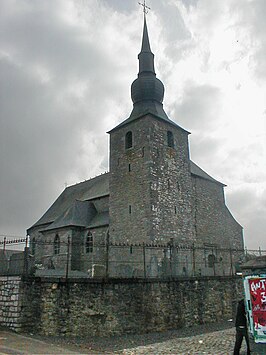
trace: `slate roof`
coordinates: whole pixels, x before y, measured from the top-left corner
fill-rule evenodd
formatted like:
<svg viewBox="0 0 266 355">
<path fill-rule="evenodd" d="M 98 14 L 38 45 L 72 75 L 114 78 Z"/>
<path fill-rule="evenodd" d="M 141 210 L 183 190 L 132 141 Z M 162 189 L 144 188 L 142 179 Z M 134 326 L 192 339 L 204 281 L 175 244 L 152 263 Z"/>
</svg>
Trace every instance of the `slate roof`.
<svg viewBox="0 0 266 355">
<path fill-rule="evenodd" d="M 88 226 L 90 228 L 94 228 L 96 227 L 109 225 L 109 213 L 108 211 L 105 211 L 98 213 L 91 221 Z"/>
<path fill-rule="evenodd" d="M 92 200 L 109 195 L 109 173 L 106 173 L 89 180 L 67 187 L 41 218 L 31 227 L 26 231 L 29 235 L 31 228 L 43 226 L 43 231 L 47 231 L 68 226 L 73 226 L 93 228 L 103 226 L 109 225 L 109 211 L 97 211 Z M 194 162 L 190 161 L 190 166 L 191 174 L 195 176 L 223 186 L 225 185 L 214 179 L 198 166 Z"/>
<path fill-rule="evenodd" d="M 262 255 L 264 256 L 260 256 L 248 261 L 249 262 L 244 263 L 241 267 L 241 269 L 252 269 L 250 270 L 259 269 L 265 269 L 266 271 L 266 255 Z"/>
<path fill-rule="evenodd" d="M 192 161 L 190 161 L 190 168 L 191 174 L 204 179 L 221 185 L 225 187 L 226 185 L 216 180 L 209 175 L 202 169 Z"/>
<path fill-rule="evenodd" d="M 110 133 L 109 134 L 114 131 L 121 127 L 126 125 L 143 117 L 150 114 L 151 115 L 158 120 L 162 120 L 167 123 L 172 125 L 188 134 L 190 134 L 191 133 L 178 125 L 168 117 L 164 110 L 162 105 L 158 103 L 150 101 L 150 102 L 143 103 L 139 103 L 135 105 L 129 117 L 125 120 L 116 126 L 111 130 L 106 133 Z"/>
<path fill-rule="evenodd" d="M 33 227 L 44 225 L 44 226 L 53 222 L 64 213 L 68 209 L 73 205 L 74 205 L 76 200 L 83 201 L 90 200 L 109 195 L 109 173 L 105 173 L 94 178 L 68 187 L 63 191 L 57 199 L 38 221 L 31 227 L 26 231 L 30 233 L 30 229 L 35 228 Z"/>
<path fill-rule="evenodd" d="M 64 227 L 71 226 L 82 227 L 86 228 L 89 224 L 97 214 L 97 211 L 93 203 L 88 201 L 80 201 L 76 200 L 73 205 L 72 205 L 61 215 L 51 224 L 46 228 L 42 231 L 47 231 Z"/>
</svg>

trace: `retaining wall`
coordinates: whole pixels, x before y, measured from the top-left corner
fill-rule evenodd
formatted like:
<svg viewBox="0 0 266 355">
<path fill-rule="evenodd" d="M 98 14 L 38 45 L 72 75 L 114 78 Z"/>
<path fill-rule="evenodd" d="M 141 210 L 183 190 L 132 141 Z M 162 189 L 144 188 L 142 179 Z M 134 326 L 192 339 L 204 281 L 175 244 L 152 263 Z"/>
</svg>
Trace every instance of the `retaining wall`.
<svg viewBox="0 0 266 355">
<path fill-rule="evenodd" d="M 9 328 L 15 331 L 19 331 L 21 328 L 22 302 L 23 298 L 23 292 L 21 286 L 22 285 L 21 278 L 17 276 L 0 276 L 0 324 Z"/>
<path fill-rule="evenodd" d="M 16 330 L 21 330 L 46 335 L 79 336 L 95 335 L 104 336 L 129 333 L 158 331 L 226 320 L 233 318 L 237 301 L 242 297 L 242 279 L 235 277 L 207 277 L 205 278 L 162 281 L 163 280 L 103 280 L 79 279 L 66 281 L 58 279 L 29 279 L 22 281 L 9 280 L 9 285 L 5 283 L 5 289 L 0 304 L 0 314 L 4 314 L 4 309 L 9 308 L 8 319 L 0 316 L 0 323 Z M 13 286 L 14 294 L 9 291 Z"/>
</svg>

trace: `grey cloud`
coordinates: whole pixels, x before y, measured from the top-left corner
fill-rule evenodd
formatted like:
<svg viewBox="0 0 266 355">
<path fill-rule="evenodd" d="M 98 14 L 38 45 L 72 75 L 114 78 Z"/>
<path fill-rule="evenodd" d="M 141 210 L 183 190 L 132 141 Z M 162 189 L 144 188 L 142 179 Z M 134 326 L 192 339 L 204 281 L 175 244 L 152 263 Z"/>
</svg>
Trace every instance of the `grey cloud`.
<svg viewBox="0 0 266 355">
<path fill-rule="evenodd" d="M 239 21 L 235 25 L 239 27 L 240 32 L 244 24 L 249 24 L 246 26 L 247 32 L 250 38 L 244 38 L 243 41 L 249 42 L 251 54 L 249 54 L 250 62 L 250 67 L 255 66 L 255 72 L 258 79 L 265 79 L 266 73 L 266 65 L 265 61 L 266 49 L 266 26 L 265 19 L 266 7 L 266 3 L 264 0 L 248 1 L 243 1 L 240 8 L 239 1 L 233 0 L 230 11 L 239 13 L 238 14 Z"/>
<path fill-rule="evenodd" d="M 119 12 L 123 12 L 128 13 L 137 9 L 137 7 L 138 3 L 133 1 L 119 0 L 111 0 L 113 1 L 107 0 L 103 0 L 104 5 L 107 6 L 112 9 Z"/>
<path fill-rule="evenodd" d="M 194 131 L 199 130 L 210 129 L 217 124 L 217 117 L 219 112 L 220 100 L 220 96 L 221 94 L 219 88 L 207 85 L 195 85 L 194 83 L 188 82 L 182 94 L 182 98 L 180 103 L 173 108 L 174 118 L 179 122 L 190 130 Z"/>
<path fill-rule="evenodd" d="M 244 186 L 234 191 L 229 191 L 227 194 L 227 203 L 230 208 L 235 212 L 235 216 L 238 221 L 244 228 L 244 233 L 247 246 L 250 248 L 258 249 L 258 246 L 265 250 L 266 246 L 265 231 L 266 225 L 266 221 L 265 217 L 266 213 L 266 190 L 265 192 L 254 197 L 254 192 L 250 187 Z"/>
<path fill-rule="evenodd" d="M 183 5 L 189 10 L 193 11 L 193 8 L 196 7 L 199 1 L 200 0 L 182 0 Z"/>
<path fill-rule="evenodd" d="M 1 120 L 0 124 L 1 146 L 1 195 L 0 218 L 1 232 L 9 232 L 21 235 L 44 211 L 63 189 L 65 182 L 73 182 L 96 175 L 102 169 L 106 170 L 107 144 L 102 142 L 107 140 L 101 118 L 108 116 L 111 102 L 107 95 L 112 91 L 113 95 L 119 95 L 121 87 L 117 88 L 117 82 L 111 73 L 115 72 L 120 65 L 105 53 L 104 46 L 81 42 L 78 31 L 59 21 L 55 13 L 39 11 L 37 19 L 34 18 L 38 9 L 38 3 L 32 3 L 28 12 L 12 17 L 12 10 L 7 21 L 0 22 L 5 38 L 1 37 L 0 47 L 3 53 L 0 64 L 1 98 Z M 34 70 L 37 64 L 45 67 L 52 78 L 43 83 Z M 81 97 L 75 92 L 75 83 L 81 83 L 84 87 Z M 87 138 L 82 143 L 84 133 Z"/>
<path fill-rule="evenodd" d="M 199 133 L 195 134 L 191 133 L 193 134 L 190 136 L 191 148 L 191 156 L 193 161 L 194 159 L 196 163 L 198 162 L 203 168 L 204 170 L 204 166 L 209 166 L 210 169 L 210 166 L 211 162 L 216 161 L 221 145 L 223 144 L 222 139 L 213 138 L 207 134 Z"/>
<path fill-rule="evenodd" d="M 15 4 L 7 0 L 1 2 L 0 41 L 0 79 L 1 83 L 0 108 L 0 186 L 1 190 L 0 219 L 1 232 L 8 232 L 21 235 L 44 212 L 63 189 L 65 181 L 69 184 L 94 176 L 108 168 L 108 139 L 105 132 L 127 117 L 132 107 L 130 96 L 130 85 L 137 75 L 137 54 L 140 47 L 141 28 L 136 34 L 135 10 L 141 12 L 137 3 L 123 0 L 111 1 L 38 1 L 22 0 Z M 222 155 L 223 142 L 211 136 L 220 123 L 219 118 L 221 93 L 217 87 L 187 82 L 181 100 L 170 107 L 171 117 L 179 124 L 192 132 L 192 159 L 215 178 L 223 177 L 226 171 L 226 183 L 232 187 L 232 179 L 239 173 L 239 150 L 229 152 L 230 158 Z M 158 20 L 156 27 L 160 49 L 154 51 L 156 63 L 160 65 L 160 78 L 165 82 L 167 90 L 166 78 L 171 76 L 173 67 L 178 60 L 191 52 L 197 45 L 191 37 L 190 29 L 175 1 L 150 2 L 151 18 Z M 195 11 L 199 22 L 195 27 L 205 25 L 205 34 L 209 32 L 222 11 L 229 10 L 240 14 L 239 30 L 246 22 L 250 27 L 250 31 L 255 34 L 257 29 L 259 43 L 264 44 L 265 23 L 262 19 L 263 1 L 251 2 L 256 5 L 254 11 L 244 0 L 241 9 L 238 1 L 186 1 L 188 12 Z M 248 241 L 252 232 L 260 240 L 262 233 L 254 223 L 260 224 L 265 231 L 263 219 L 265 200 L 259 196 L 253 208 L 243 208 L 244 203 L 248 206 L 248 199 L 242 202 L 241 197 L 246 194 L 245 189 L 234 192 L 229 189 L 228 200 L 240 223 L 246 226 Z M 263 69 L 263 46 L 252 52 L 258 68 Z M 76 13 L 76 21 L 70 22 L 64 17 L 64 7 L 72 3 L 71 14 Z M 247 145 L 247 160 L 252 160 L 251 152 L 259 153 L 258 149 Z M 258 23 L 255 23 L 257 10 L 261 10 Z M 207 50 L 204 60 L 207 68 L 209 54 Z M 245 177 L 252 185 L 254 176 Z M 159 45 L 151 41 L 152 49 Z M 256 179 L 257 184 L 263 180 L 262 173 L 260 179 Z M 234 10 L 232 4 L 239 4 Z M 160 52 L 163 58 L 159 64 Z M 253 191 L 250 200 L 255 199 Z M 247 16 L 252 9 L 250 20 Z M 263 211 L 256 215 L 254 211 Z"/>
</svg>

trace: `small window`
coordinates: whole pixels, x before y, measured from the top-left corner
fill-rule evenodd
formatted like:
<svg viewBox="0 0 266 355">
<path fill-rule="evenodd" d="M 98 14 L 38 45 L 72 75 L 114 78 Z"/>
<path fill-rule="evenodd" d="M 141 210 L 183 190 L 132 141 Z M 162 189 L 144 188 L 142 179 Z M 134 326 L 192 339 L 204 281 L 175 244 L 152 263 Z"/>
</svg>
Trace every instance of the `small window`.
<svg viewBox="0 0 266 355">
<path fill-rule="evenodd" d="M 36 240 L 34 236 L 31 242 L 31 247 L 32 255 L 35 255 L 36 249 Z"/>
<path fill-rule="evenodd" d="M 169 191 L 171 187 L 170 180 L 169 178 L 167 181 L 167 187 Z"/>
<path fill-rule="evenodd" d="M 125 140 L 125 148 L 127 149 L 132 148 L 133 144 L 133 140 L 132 133 L 133 132 L 129 131 L 126 133 Z"/>
<path fill-rule="evenodd" d="M 60 254 L 60 239 L 58 235 L 58 233 L 55 237 L 54 242 L 54 254 L 56 255 Z"/>
<path fill-rule="evenodd" d="M 93 236 L 91 232 L 88 232 L 86 239 L 86 245 L 85 250 L 86 248 L 86 253 L 92 253 L 93 251 Z"/>
<path fill-rule="evenodd" d="M 177 206 L 175 206 L 174 209 L 175 214 L 177 214 Z"/>
<path fill-rule="evenodd" d="M 145 147 L 142 147 L 142 157 L 146 156 L 145 155 Z"/>
<path fill-rule="evenodd" d="M 132 212 L 132 207 L 133 206 L 129 205 L 129 214 L 133 213 Z"/>
<path fill-rule="evenodd" d="M 174 148 L 174 140 L 173 133 L 171 131 L 167 131 L 167 141 L 168 147 Z"/>
<path fill-rule="evenodd" d="M 208 257 L 208 267 L 214 267 L 215 261 L 216 259 L 214 254 L 209 254 Z"/>
<path fill-rule="evenodd" d="M 131 164 L 128 164 L 128 171 L 131 172 Z"/>
</svg>

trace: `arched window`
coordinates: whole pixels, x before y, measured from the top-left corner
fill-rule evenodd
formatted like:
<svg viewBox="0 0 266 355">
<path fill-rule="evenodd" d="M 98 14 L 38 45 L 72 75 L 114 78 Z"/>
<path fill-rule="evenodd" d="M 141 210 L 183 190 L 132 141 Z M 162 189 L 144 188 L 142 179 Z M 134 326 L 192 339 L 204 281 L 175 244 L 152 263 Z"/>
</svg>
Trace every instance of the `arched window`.
<svg viewBox="0 0 266 355">
<path fill-rule="evenodd" d="M 86 253 L 92 253 L 93 251 L 93 236 L 91 232 L 88 232 L 86 239 L 86 243 L 85 248 Z"/>
<path fill-rule="evenodd" d="M 54 254 L 56 255 L 60 254 L 60 239 L 57 233 L 54 240 Z"/>
<path fill-rule="evenodd" d="M 128 149 L 132 147 L 133 145 L 133 139 L 132 132 L 130 131 L 128 131 L 125 136 L 125 148 Z"/>
<path fill-rule="evenodd" d="M 208 257 L 208 267 L 214 267 L 214 264 L 216 259 L 214 254 L 209 254 Z"/>
<path fill-rule="evenodd" d="M 167 143 L 168 147 L 174 148 L 174 140 L 173 133 L 171 131 L 167 131 Z"/>
<path fill-rule="evenodd" d="M 36 249 L 36 241 L 35 237 L 33 237 L 31 243 L 31 247 L 32 255 L 35 255 Z"/>
</svg>

